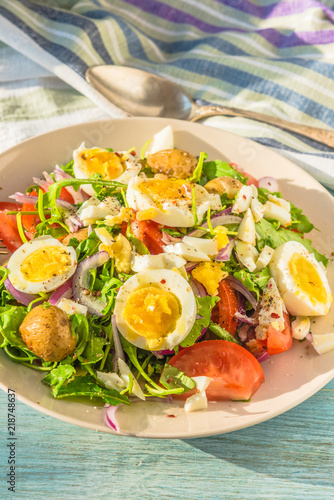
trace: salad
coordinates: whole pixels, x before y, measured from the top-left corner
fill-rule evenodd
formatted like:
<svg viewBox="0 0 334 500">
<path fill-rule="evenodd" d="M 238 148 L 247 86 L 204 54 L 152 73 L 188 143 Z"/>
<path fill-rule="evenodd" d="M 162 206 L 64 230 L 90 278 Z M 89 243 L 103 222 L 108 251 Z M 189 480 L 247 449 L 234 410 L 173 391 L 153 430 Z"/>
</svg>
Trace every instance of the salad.
<svg viewBox="0 0 334 500">
<path fill-rule="evenodd" d="M 133 149 L 122 151 L 80 145 L 74 152 L 72 161 L 34 179 L 25 193 L 13 193 L 11 202 L 0 202 L 0 237 L 12 255 L 0 268 L 2 277 L 0 285 L 0 346 L 13 361 L 44 373 L 42 383 L 48 386 L 54 398 L 86 397 L 106 403 L 108 423 L 117 430 L 115 411 L 121 404 L 128 405 L 137 400 L 184 400 L 185 411 L 205 409 L 210 401 L 248 401 L 264 382 L 262 361 L 291 349 L 293 340 L 311 342 L 319 355 L 334 348 L 331 334 L 311 336 L 311 317 L 327 315 L 333 298 L 326 275 L 327 258 L 316 250 L 307 235 L 314 227 L 302 210 L 283 198 L 276 180 L 268 177 L 257 180 L 234 164 L 208 158 L 205 152 L 191 153 L 175 148 L 172 127 L 166 127 L 145 144 L 140 156 Z"/>
</svg>

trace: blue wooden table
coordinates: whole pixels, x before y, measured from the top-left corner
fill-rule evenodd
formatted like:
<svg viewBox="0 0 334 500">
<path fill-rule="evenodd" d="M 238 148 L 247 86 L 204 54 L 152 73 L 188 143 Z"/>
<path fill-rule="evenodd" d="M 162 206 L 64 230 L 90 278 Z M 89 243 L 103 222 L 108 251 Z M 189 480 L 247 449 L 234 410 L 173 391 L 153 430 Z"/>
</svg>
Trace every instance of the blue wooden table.
<svg viewBox="0 0 334 500">
<path fill-rule="evenodd" d="M 334 380 L 306 402 L 278 417 L 250 428 L 219 436 L 190 440 L 156 440 L 127 438 L 100 433 L 67 424 L 45 415 L 19 402 L 16 407 L 16 447 L 15 494 L 8 490 L 6 475 L 10 473 L 7 421 L 7 394 L 1 391 L 0 396 L 1 447 L 0 452 L 1 475 L 0 498 L 38 499 L 42 498 L 67 499 L 87 498 L 92 499 L 204 499 L 312 499 L 334 499 Z"/>
</svg>

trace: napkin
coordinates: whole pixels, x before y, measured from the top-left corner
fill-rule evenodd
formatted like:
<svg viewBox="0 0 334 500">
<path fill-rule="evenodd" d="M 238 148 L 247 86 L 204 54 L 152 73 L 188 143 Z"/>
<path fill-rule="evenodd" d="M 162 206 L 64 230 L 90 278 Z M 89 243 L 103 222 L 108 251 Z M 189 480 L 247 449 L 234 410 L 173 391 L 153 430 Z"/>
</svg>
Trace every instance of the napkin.
<svg viewBox="0 0 334 500">
<path fill-rule="evenodd" d="M 56 117 L 55 108 L 65 106 L 62 99 L 44 99 L 42 115 L 49 109 L 55 127 L 95 117 L 119 117 L 127 115 L 108 101 L 85 81 L 84 74 L 88 66 L 96 64 L 113 64 L 130 66 L 157 73 L 179 84 L 199 102 L 223 104 L 264 113 L 304 124 L 330 129 L 334 122 L 334 90 L 333 86 L 334 64 L 334 12 L 329 2 L 323 3 L 313 0 L 254 2 L 247 0 L 103 0 L 50 0 L 46 2 L 25 0 L 2 0 L 0 4 L 0 40 L 32 61 L 30 67 L 39 68 L 40 76 L 54 91 L 63 89 L 63 95 L 78 108 Z M 218 127 L 252 139 L 269 147 L 290 158 L 329 188 L 334 188 L 334 150 L 300 136 L 254 121 L 242 118 L 214 117 L 203 121 L 206 125 Z M 21 71 L 22 67 L 17 64 L 16 73 L 18 80 Z"/>
</svg>

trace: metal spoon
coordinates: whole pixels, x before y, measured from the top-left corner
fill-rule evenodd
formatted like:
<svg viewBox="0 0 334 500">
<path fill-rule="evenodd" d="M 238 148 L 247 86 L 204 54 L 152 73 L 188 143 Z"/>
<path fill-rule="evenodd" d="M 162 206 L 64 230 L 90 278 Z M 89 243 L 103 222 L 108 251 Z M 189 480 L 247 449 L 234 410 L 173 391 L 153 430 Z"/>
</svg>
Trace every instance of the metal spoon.
<svg viewBox="0 0 334 500">
<path fill-rule="evenodd" d="M 115 105 L 134 116 L 164 117 L 196 121 L 205 117 L 216 115 L 238 116 L 262 122 L 294 132 L 334 148 L 334 132 L 314 127 L 302 125 L 278 118 L 255 112 L 217 105 L 199 106 L 194 101 L 180 86 L 160 76 L 134 68 L 110 65 L 99 65 L 88 68 L 86 72 L 86 78 L 89 83 Z"/>
</svg>

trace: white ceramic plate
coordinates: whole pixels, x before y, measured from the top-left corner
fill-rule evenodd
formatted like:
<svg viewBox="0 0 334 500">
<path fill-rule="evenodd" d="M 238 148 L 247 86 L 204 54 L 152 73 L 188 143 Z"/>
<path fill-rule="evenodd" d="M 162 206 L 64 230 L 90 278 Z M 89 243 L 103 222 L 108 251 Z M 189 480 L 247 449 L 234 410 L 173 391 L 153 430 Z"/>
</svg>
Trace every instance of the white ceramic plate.
<svg viewBox="0 0 334 500">
<path fill-rule="evenodd" d="M 269 175 L 276 177 L 283 195 L 302 208 L 321 233 L 313 231 L 312 238 L 316 248 L 329 256 L 334 248 L 334 199 L 317 181 L 285 158 L 247 139 L 209 127 L 177 120 L 136 118 L 87 123 L 45 134 L 17 145 L 0 156 L 0 169 L 1 199 L 6 200 L 8 195 L 26 188 L 31 182 L 32 176 L 39 176 L 43 170 L 51 171 L 56 163 L 62 164 L 69 161 L 73 150 L 84 140 L 87 145 L 125 149 L 136 146 L 139 153 L 145 142 L 166 125 L 171 124 L 175 133 L 175 145 L 194 154 L 206 151 L 210 159 L 223 158 L 231 162 L 235 162 L 257 178 Z M 233 431 L 262 422 L 286 411 L 304 401 L 320 389 L 334 377 L 334 350 L 320 357 L 308 342 L 300 343 L 295 341 L 292 349 L 263 363 L 266 381 L 249 403 L 210 403 L 208 410 L 189 413 L 184 413 L 182 406 L 165 403 L 135 403 L 130 407 L 121 408 L 118 413 L 122 434 L 142 437 L 163 438 L 185 438 L 205 436 Z M 2 350 L 0 356 L 0 386 L 5 390 L 9 387 L 15 390 L 20 400 L 36 409 L 59 419 L 85 427 L 105 432 L 113 432 L 105 424 L 105 408 L 86 403 L 52 399 L 48 388 L 41 384 L 41 373 L 10 361 Z M 332 310 L 330 316 L 322 318 L 313 324 L 313 332 L 332 332 L 334 315 Z M 330 265 L 329 274 L 330 282 L 334 284 L 334 273 Z"/>
</svg>

